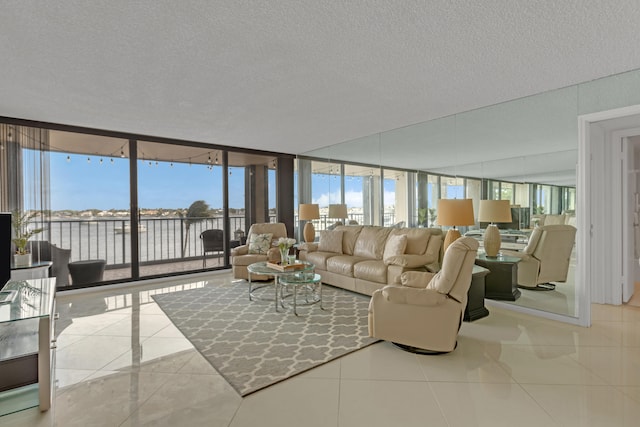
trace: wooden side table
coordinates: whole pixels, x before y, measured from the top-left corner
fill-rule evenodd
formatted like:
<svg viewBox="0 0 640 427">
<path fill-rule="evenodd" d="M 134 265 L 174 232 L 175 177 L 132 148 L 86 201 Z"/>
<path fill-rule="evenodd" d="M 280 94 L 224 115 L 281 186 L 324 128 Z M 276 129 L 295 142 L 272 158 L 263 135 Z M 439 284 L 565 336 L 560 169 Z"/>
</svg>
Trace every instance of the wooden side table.
<svg viewBox="0 0 640 427">
<path fill-rule="evenodd" d="M 487 269 L 478 265 L 474 265 L 473 269 L 471 285 L 468 292 L 468 299 L 464 314 L 463 320 L 469 322 L 488 316 L 489 312 L 484 303 L 485 293 L 485 277 L 491 272 Z"/>
<path fill-rule="evenodd" d="M 521 294 L 517 284 L 517 264 L 521 258 L 505 256 L 488 257 L 483 253 L 477 255 L 475 264 L 488 269 L 491 273 L 486 277 L 485 284 L 485 297 L 490 299 L 512 301 L 517 300 Z"/>
</svg>

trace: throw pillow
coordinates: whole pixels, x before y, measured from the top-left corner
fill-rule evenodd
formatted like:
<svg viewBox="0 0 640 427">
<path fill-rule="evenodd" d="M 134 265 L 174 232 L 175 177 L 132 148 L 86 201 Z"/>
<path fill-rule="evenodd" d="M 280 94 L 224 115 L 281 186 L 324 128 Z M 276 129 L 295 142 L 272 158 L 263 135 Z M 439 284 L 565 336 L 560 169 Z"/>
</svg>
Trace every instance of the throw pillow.
<svg viewBox="0 0 640 427">
<path fill-rule="evenodd" d="M 384 251 L 383 256 L 383 260 L 388 260 L 386 259 L 396 256 L 403 255 L 406 248 L 407 242 L 407 235 L 391 235 L 386 242 Z"/>
<path fill-rule="evenodd" d="M 248 252 L 250 254 L 259 254 L 266 255 L 270 248 L 273 234 L 271 233 L 264 234 L 252 234 L 250 237 Z"/>
<path fill-rule="evenodd" d="M 319 233 L 320 237 L 318 246 L 318 250 L 324 252 L 331 252 L 335 253 L 342 254 L 342 243 L 343 231 L 333 230 L 329 231 L 325 230 Z"/>
</svg>

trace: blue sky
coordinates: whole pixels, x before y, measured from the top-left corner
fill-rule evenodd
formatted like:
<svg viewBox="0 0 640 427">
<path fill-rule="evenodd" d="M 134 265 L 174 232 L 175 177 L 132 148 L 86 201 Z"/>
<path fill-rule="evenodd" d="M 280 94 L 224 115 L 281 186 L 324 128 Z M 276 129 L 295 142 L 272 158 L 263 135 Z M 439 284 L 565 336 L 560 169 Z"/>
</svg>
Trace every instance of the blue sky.
<svg viewBox="0 0 640 427">
<path fill-rule="evenodd" d="M 50 159 L 51 181 L 51 210 L 71 209 L 75 210 L 94 209 L 128 209 L 130 204 L 129 197 L 129 160 L 125 159 L 104 157 L 100 164 L 100 157 L 81 155 L 69 155 L 71 161 L 67 161 L 67 154 L 51 153 Z M 157 163 L 138 162 L 139 207 L 144 208 L 186 208 L 196 200 L 204 200 L 212 207 L 222 207 L 221 167 L 215 167 L 210 171 L 205 165 L 172 164 L 161 162 Z M 229 192 L 230 208 L 244 207 L 244 175 L 242 169 L 232 168 L 229 180 Z M 275 205 L 275 200 L 270 200 L 270 206 Z"/>
<path fill-rule="evenodd" d="M 101 162 L 101 157 L 82 155 L 70 155 L 67 162 L 67 154 L 52 152 L 50 156 L 51 184 L 51 210 L 120 209 L 125 210 L 129 208 L 129 159 L 103 157 Z M 138 162 L 139 207 L 144 208 L 163 208 L 167 209 L 186 208 L 196 200 L 204 200 L 213 208 L 222 208 L 221 167 L 214 167 L 212 171 L 203 165 L 191 165 L 175 162 L 172 167 L 168 162 L 151 163 L 147 162 Z M 313 192 L 313 202 L 325 207 L 330 203 L 340 203 L 339 178 L 334 175 L 330 180 L 328 175 L 315 175 L 312 180 Z M 242 168 L 230 168 L 229 185 L 229 199 L 231 208 L 244 208 L 244 173 Z M 345 201 L 349 208 L 362 208 L 362 179 L 357 177 L 345 180 Z M 387 179 L 384 184 L 386 206 L 393 200 L 395 191 L 395 180 Z M 275 188 L 269 188 L 269 206 L 275 207 Z M 270 185 L 274 185 L 273 170 Z"/>
</svg>

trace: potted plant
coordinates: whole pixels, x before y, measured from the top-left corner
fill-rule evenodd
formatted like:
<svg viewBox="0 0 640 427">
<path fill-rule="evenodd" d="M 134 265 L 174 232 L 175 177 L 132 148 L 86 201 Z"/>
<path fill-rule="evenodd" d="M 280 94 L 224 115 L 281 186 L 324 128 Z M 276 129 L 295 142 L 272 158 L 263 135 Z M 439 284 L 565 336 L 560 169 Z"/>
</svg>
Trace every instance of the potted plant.
<svg viewBox="0 0 640 427">
<path fill-rule="evenodd" d="M 12 225 L 14 238 L 12 240 L 16 247 L 16 251 L 14 255 L 14 266 L 17 267 L 29 266 L 31 263 L 31 255 L 28 251 L 27 246 L 28 240 L 33 236 L 43 231 L 43 228 L 29 229 L 29 224 L 31 220 L 39 214 L 37 211 L 27 213 L 16 210 L 12 212 Z"/>
</svg>

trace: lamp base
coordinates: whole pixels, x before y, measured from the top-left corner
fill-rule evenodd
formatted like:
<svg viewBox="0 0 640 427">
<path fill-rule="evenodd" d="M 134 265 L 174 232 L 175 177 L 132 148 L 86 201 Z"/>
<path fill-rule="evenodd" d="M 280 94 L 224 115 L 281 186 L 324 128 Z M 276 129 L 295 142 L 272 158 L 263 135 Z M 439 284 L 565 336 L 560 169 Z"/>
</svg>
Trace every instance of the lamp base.
<svg viewBox="0 0 640 427">
<path fill-rule="evenodd" d="M 449 229 L 446 235 L 443 245 L 443 252 L 446 252 L 448 246 L 456 240 L 461 237 L 461 233 L 457 229 L 453 228 Z"/>
<path fill-rule="evenodd" d="M 501 242 L 501 237 L 498 228 L 495 224 L 489 224 L 486 229 L 483 238 L 483 243 L 484 249 L 486 256 L 491 257 L 497 257 L 500 250 Z"/>
<path fill-rule="evenodd" d="M 305 242 L 310 243 L 314 242 L 315 238 L 315 229 L 313 223 L 309 220 L 305 225 L 303 231 L 303 235 Z"/>
</svg>

